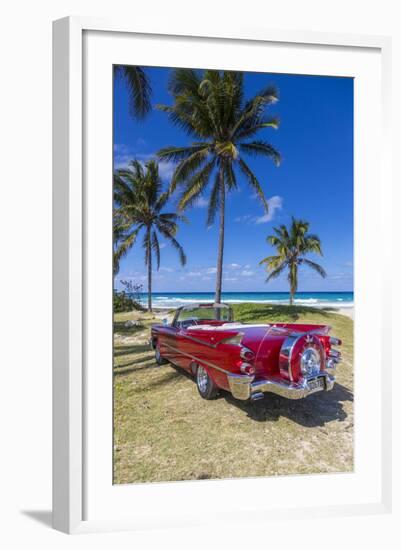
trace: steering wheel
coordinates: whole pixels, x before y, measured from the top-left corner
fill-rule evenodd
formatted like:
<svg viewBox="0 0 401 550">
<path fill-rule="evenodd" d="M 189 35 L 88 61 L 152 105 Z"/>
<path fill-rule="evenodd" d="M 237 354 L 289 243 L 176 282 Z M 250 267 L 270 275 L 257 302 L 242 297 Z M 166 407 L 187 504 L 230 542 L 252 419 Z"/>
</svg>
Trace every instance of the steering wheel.
<svg viewBox="0 0 401 550">
<path fill-rule="evenodd" d="M 190 318 L 183 320 L 181 323 L 181 328 L 187 328 L 190 326 L 194 325 L 198 325 L 198 319 L 194 318 Z"/>
</svg>

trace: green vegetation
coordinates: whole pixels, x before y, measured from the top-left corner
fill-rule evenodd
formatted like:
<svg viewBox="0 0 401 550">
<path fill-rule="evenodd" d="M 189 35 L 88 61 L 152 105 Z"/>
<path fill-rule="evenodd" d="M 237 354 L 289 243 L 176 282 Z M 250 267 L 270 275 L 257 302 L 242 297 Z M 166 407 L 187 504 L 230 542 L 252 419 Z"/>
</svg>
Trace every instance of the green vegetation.
<svg viewBox="0 0 401 550">
<path fill-rule="evenodd" d="M 353 471 L 353 320 L 331 311 L 312 308 L 251 304 L 234 305 L 235 318 L 245 322 L 260 321 L 307 322 L 332 325 L 332 334 L 343 340 L 342 350 L 343 360 L 338 367 L 336 384 L 332 392 L 315 394 L 302 401 L 289 401 L 274 395 L 267 395 L 263 400 L 253 403 L 237 401 L 224 391 L 216 401 L 205 401 L 199 397 L 194 381 L 182 371 L 169 365 L 157 367 L 148 343 L 150 325 L 169 315 L 164 312 L 156 314 L 134 312 L 115 314 L 114 382 L 114 482 L 118 483 L 260 476 Z M 141 320 L 142 326 L 126 327 L 126 320 Z"/>
<path fill-rule="evenodd" d="M 273 228 L 275 234 L 267 237 L 267 242 L 277 249 L 278 254 L 273 256 L 269 256 L 261 260 L 260 264 L 266 264 L 267 269 L 270 273 L 266 281 L 276 278 L 288 268 L 288 279 L 290 286 L 290 304 L 293 305 L 294 297 L 298 287 L 298 267 L 304 265 L 310 267 L 322 277 L 326 277 L 326 273 L 320 265 L 306 258 L 305 255 L 311 253 L 322 255 L 321 242 L 317 235 L 307 234 L 310 224 L 304 220 L 296 220 L 293 216 L 291 227 L 288 229 L 284 224 L 277 228 Z"/>
<path fill-rule="evenodd" d="M 127 87 L 129 95 L 129 108 L 132 116 L 140 121 L 148 114 L 151 109 L 151 102 L 152 88 L 144 68 L 136 66 L 114 65 L 114 75 L 122 79 L 125 83 Z"/>
<path fill-rule="evenodd" d="M 134 310 L 145 311 L 140 301 L 140 297 L 142 290 L 142 285 L 136 284 L 129 280 L 120 280 L 120 282 L 123 286 L 125 290 L 118 291 L 114 288 L 113 295 L 113 309 L 114 313 L 128 312 Z"/>
<path fill-rule="evenodd" d="M 168 200 L 169 196 L 168 192 L 163 192 L 157 162 L 151 161 L 146 164 L 146 172 L 139 161 L 133 160 L 127 169 L 117 171 L 114 176 L 114 195 L 115 207 L 113 213 L 114 251 L 114 273 L 118 272 L 120 259 L 134 246 L 139 233 L 143 231 L 143 247 L 145 251 L 145 263 L 148 269 L 148 310 L 152 312 L 152 257 L 155 256 L 158 270 L 160 266 L 160 248 L 158 234 L 165 238 L 167 242 L 177 250 L 181 265 L 186 265 L 186 256 L 181 246 L 175 237 L 178 229 L 177 222 L 185 218 L 177 213 L 166 213 L 162 211 Z"/>
<path fill-rule="evenodd" d="M 170 193 L 181 185 L 183 189 L 178 206 L 182 210 L 193 205 L 205 192 L 211 181 L 211 188 L 208 211 L 207 224 L 211 226 L 218 211 L 220 217 L 215 302 L 221 302 L 225 224 L 225 208 L 226 194 L 238 188 L 236 170 L 243 176 L 262 203 L 266 210 L 268 206 L 262 186 L 253 172 L 244 159 L 244 155 L 265 157 L 280 165 L 280 154 L 272 145 L 260 139 L 254 139 L 265 127 L 278 128 L 278 118 L 265 115 L 267 105 L 277 102 L 278 96 L 277 90 L 270 86 L 262 90 L 254 97 L 246 101 L 244 97 L 244 73 L 240 72 L 208 70 L 198 71 L 191 69 L 174 69 L 171 74 L 169 90 L 175 100 L 173 106 L 161 105 L 157 107 L 167 113 L 171 122 L 183 130 L 196 141 L 186 146 L 168 146 L 158 152 L 159 159 L 178 163 L 170 183 Z"/>
</svg>

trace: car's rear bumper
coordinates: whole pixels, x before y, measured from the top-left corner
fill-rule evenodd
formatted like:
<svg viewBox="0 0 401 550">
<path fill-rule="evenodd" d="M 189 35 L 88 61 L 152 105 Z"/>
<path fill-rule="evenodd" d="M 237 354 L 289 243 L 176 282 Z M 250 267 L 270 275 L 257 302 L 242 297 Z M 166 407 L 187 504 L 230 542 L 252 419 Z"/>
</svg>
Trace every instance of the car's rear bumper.
<svg viewBox="0 0 401 550">
<path fill-rule="evenodd" d="M 254 400 L 262 398 L 264 393 L 273 393 L 289 399 L 302 399 L 313 393 L 320 391 L 328 391 L 332 390 L 335 380 L 333 375 L 323 372 L 313 379 L 305 380 L 299 383 L 289 382 L 279 379 L 270 379 L 256 380 L 252 377 L 243 375 L 228 375 L 228 380 L 231 393 L 236 399 L 245 400 L 249 399 Z M 323 388 L 313 388 L 310 382 L 316 378 L 323 379 L 324 383 Z"/>
</svg>

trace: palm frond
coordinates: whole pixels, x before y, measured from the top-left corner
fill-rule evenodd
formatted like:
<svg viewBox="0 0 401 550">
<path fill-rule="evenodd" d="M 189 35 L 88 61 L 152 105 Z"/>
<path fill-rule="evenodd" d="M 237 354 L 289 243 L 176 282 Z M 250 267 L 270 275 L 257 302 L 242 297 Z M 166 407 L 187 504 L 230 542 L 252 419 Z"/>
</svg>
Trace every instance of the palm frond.
<svg viewBox="0 0 401 550">
<path fill-rule="evenodd" d="M 152 249 L 155 254 L 156 260 L 157 270 L 159 270 L 160 266 L 160 248 L 158 239 L 157 235 L 155 231 L 152 231 L 152 244 L 151 242 Z"/>
<path fill-rule="evenodd" d="M 181 147 L 169 146 L 165 147 L 161 149 L 157 152 L 157 156 L 161 159 L 167 161 L 176 162 L 180 162 L 189 158 L 193 154 L 198 152 L 209 148 L 210 144 L 203 142 L 198 143 L 194 143 L 188 146 Z"/>
<path fill-rule="evenodd" d="M 317 263 L 305 258 L 303 258 L 299 260 L 301 264 L 305 264 L 316 272 L 323 278 L 324 278 L 328 275 L 327 274 L 323 267 L 318 264 Z"/>
<path fill-rule="evenodd" d="M 249 183 L 254 190 L 261 201 L 267 213 L 268 210 L 268 204 L 261 185 L 256 177 L 244 160 L 238 159 L 238 164 L 242 172 L 246 177 Z"/>
<path fill-rule="evenodd" d="M 184 182 L 194 174 L 197 170 L 201 169 L 204 163 L 207 159 L 208 152 L 207 148 L 194 153 L 186 159 L 181 162 L 176 168 L 171 181 L 170 186 L 170 193 L 174 192 L 174 191 L 179 183 Z"/>
<path fill-rule="evenodd" d="M 145 70 L 141 67 L 135 66 L 117 65 L 115 68 L 115 74 L 123 79 L 127 86 L 129 97 L 129 108 L 132 115 L 136 118 L 141 120 L 148 114 L 151 109 L 151 97 L 152 91 L 150 82 Z"/>
<path fill-rule="evenodd" d="M 215 159 L 213 159 L 205 165 L 196 173 L 192 177 L 187 184 L 185 189 L 180 198 L 178 206 L 179 210 L 182 210 L 193 205 L 196 201 L 203 193 L 209 181 L 210 176 L 214 168 L 215 164 Z"/>
<path fill-rule="evenodd" d="M 279 152 L 271 145 L 263 141 L 259 140 L 259 141 L 248 142 L 239 144 L 240 149 L 245 153 L 252 155 L 259 156 L 266 156 L 270 158 L 274 161 L 277 166 L 279 166 L 281 162 L 281 156 Z"/>
<path fill-rule="evenodd" d="M 256 120 L 252 120 L 249 124 L 245 125 L 238 130 L 235 135 L 236 139 L 240 140 L 245 139 L 252 137 L 256 134 L 261 130 L 268 128 L 278 129 L 280 122 L 279 117 L 265 117 L 259 120 L 259 117 L 255 117 Z"/>
<path fill-rule="evenodd" d="M 143 226 L 139 226 L 124 237 L 124 239 L 119 242 L 115 251 L 113 255 L 114 263 L 114 272 L 117 273 L 119 269 L 120 260 L 125 256 L 135 243 L 137 236 Z"/>
<path fill-rule="evenodd" d="M 217 172 L 215 178 L 211 192 L 209 200 L 207 216 L 207 227 L 211 226 L 214 222 L 217 211 L 220 206 L 220 172 Z"/>
<path fill-rule="evenodd" d="M 276 278 L 281 274 L 283 273 L 287 266 L 287 262 L 283 262 L 283 263 L 278 266 L 278 267 L 274 269 L 269 273 L 267 279 L 266 277 L 266 282 L 268 282 Z"/>
</svg>

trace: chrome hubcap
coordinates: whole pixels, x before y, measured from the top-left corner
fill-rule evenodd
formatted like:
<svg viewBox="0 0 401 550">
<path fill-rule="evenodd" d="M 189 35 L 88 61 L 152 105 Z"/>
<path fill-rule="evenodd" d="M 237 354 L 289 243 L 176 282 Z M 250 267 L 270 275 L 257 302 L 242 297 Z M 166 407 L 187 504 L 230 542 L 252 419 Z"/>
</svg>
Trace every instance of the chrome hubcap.
<svg viewBox="0 0 401 550">
<path fill-rule="evenodd" d="M 199 389 L 203 394 L 207 391 L 208 383 L 208 375 L 206 371 L 203 367 L 199 366 L 197 370 L 197 382 Z"/>
</svg>

